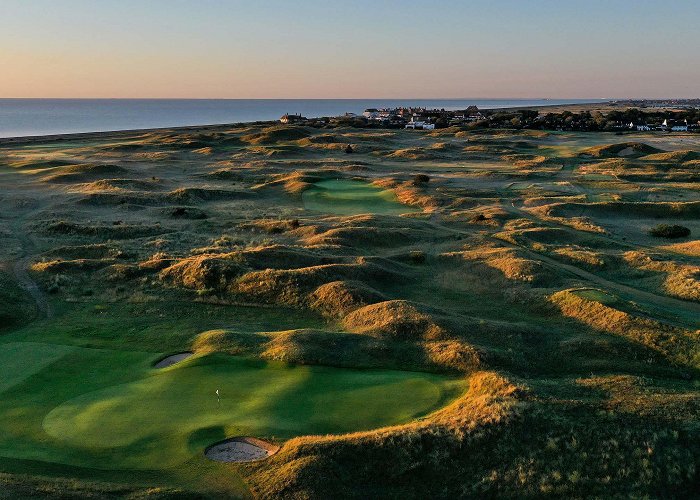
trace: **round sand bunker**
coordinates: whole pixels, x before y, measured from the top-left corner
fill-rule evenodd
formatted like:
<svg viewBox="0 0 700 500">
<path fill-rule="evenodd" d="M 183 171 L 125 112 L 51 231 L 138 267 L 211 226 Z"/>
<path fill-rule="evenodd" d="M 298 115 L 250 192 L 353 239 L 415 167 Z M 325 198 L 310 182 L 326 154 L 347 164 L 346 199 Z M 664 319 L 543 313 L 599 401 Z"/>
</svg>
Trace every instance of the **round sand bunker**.
<svg viewBox="0 0 700 500">
<path fill-rule="evenodd" d="M 194 355 L 194 353 L 190 352 L 183 352 L 168 356 L 164 358 L 155 364 L 155 368 L 166 368 L 182 361 Z"/>
<path fill-rule="evenodd" d="M 204 452 L 205 456 L 211 460 L 222 462 L 250 462 L 262 460 L 272 455 L 278 451 L 279 447 L 265 441 L 251 437 L 234 437 L 210 446 Z"/>
</svg>

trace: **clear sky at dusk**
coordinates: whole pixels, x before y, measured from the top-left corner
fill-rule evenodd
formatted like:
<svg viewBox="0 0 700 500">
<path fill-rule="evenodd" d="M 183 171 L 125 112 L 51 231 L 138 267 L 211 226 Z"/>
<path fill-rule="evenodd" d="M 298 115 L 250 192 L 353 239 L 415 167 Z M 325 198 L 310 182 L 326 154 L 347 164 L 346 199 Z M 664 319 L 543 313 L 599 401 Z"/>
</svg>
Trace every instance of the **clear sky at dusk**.
<svg viewBox="0 0 700 500">
<path fill-rule="evenodd" d="M 247 0 L 0 0 L 0 97 L 176 97 L 199 98 L 375 98 L 498 97 L 602 98 L 611 97 L 698 97 L 700 93 L 700 38 L 696 32 L 700 14 L 700 0 L 585 0 L 414 1 L 410 0 Z"/>
</svg>

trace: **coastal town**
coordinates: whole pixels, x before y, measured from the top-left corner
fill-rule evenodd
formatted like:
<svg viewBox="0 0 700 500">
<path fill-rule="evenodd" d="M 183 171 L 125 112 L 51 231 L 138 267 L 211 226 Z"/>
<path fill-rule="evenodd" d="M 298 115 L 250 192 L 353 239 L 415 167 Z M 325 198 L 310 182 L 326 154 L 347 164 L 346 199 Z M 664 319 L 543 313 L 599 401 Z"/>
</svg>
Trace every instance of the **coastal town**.
<svg viewBox="0 0 700 500">
<path fill-rule="evenodd" d="M 611 109 L 604 112 L 594 109 L 547 111 L 544 107 L 537 109 L 483 109 L 473 106 L 460 110 L 432 109 L 417 107 L 379 108 L 367 108 L 362 114 L 348 113 L 335 117 L 307 118 L 299 114 L 285 114 L 279 119 L 282 124 L 294 123 L 315 126 L 350 126 L 360 128 L 375 128 L 429 130 L 440 129 L 454 126 L 465 127 L 469 129 L 494 128 L 572 131 L 598 131 L 617 132 L 636 131 L 691 132 L 700 133 L 700 102 L 677 100 L 672 103 L 652 101 L 635 101 L 636 107 L 627 107 L 623 109 L 615 109 L 616 101 L 609 103 Z"/>
</svg>

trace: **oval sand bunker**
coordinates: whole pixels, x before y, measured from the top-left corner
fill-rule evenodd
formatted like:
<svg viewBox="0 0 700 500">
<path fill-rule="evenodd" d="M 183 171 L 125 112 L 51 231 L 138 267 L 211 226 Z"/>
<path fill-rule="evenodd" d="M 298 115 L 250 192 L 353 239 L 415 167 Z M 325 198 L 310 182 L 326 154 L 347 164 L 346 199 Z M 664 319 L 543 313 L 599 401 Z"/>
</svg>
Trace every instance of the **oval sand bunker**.
<svg viewBox="0 0 700 500">
<path fill-rule="evenodd" d="M 234 437 L 210 446 L 204 452 L 205 456 L 211 460 L 222 462 L 250 462 L 262 460 L 272 455 L 278 451 L 279 447 L 259 439 L 250 437 Z"/>
<path fill-rule="evenodd" d="M 164 358 L 155 364 L 155 368 L 166 368 L 182 361 L 192 356 L 195 353 L 189 352 L 183 352 L 168 356 Z"/>
</svg>

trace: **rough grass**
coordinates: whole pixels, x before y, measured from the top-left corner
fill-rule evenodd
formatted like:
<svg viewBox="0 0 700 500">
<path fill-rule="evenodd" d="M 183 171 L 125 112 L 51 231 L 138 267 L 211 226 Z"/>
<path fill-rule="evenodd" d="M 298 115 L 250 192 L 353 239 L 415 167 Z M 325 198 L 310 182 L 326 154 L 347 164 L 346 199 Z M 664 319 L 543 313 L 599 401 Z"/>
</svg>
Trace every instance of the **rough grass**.
<svg viewBox="0 0 700 500">
<path fill-rule="evenodd" d="M 241 140 L 248 143 L 256 145 L 261 145 L 276 144 L 282 142 L 296 141 L 307 137 L 311 134 L 308 130 L 302 127 L 290 126 L 271 126 L 263 129 L 257 132 L 242 136 Z"/>
<path fill-rule="evenodd" d="M 20 286 L 6 273 L 0 271 L 0 332 L 17 327 L 31 320 L 36 315 L 36 309 L 32 300 Z"/>
<path fill-rule="evenodd" d="M 636 157 L 645 156 L 663 152 L 657 148 L 643 143 L 635 142 L 624 142 L 624 143 L 600 145 L 585 149 L 578 156 L 600 158 L 623 157 Z"/>
<path fill-rule="evenodd" d="M 552 303 L 557 306 L 563 315 L 573 318 L 595 329 L 617 335 L 622 335 L 651 349 L 661 354 L 669 360 L 694 370 L 700 367 L 700 352 L 698 348 L 698 333 L 667 325 L 654 320 L 635 316 L 604 304 L 598 301 L 591 300 L 569 291 L 560 291 L 551 296 Z"/>
</svg>

